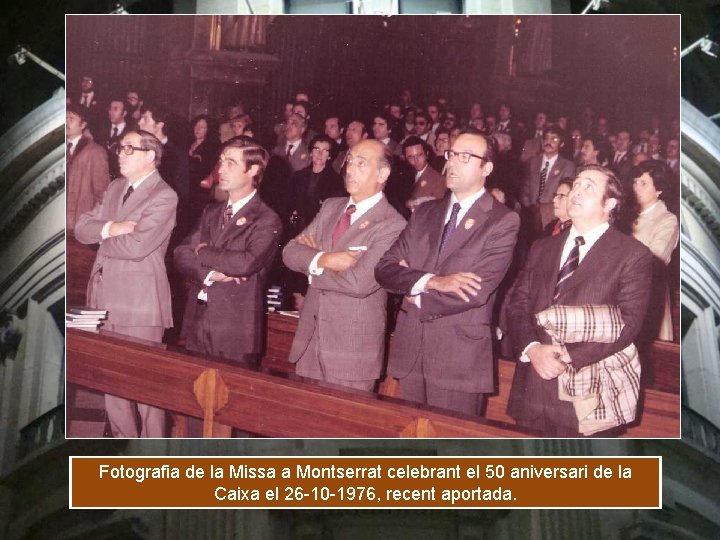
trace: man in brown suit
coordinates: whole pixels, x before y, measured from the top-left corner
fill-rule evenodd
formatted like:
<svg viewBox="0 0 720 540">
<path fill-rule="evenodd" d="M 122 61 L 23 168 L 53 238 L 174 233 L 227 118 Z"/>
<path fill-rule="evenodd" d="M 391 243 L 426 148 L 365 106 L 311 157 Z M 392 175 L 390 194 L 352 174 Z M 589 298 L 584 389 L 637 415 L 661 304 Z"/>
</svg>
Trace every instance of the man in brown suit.
<svg viewBox="0 0 720 540">
<path fill-rule="evenodd" d="M 175 267 L 192 282 L 183 323 L 183 333 L 186 337 L 187 349 L 228 359 L 256 362 L 262 349 L 264 322 L 264 301 L 266 280 L 270 266 L 277 251 L 282 231 L 281 219 L 261 199 L 257 191 L 269 159 L 268 152 L 249 137 L 242 136 L 231 139 L 224 145 L 220 158 L 219 187 L 230 196 L 226 201 L 209 205 L 205 208 L 197 228 L 174 252 Z"/>
<path fill-rule="evenodd" d="M 78 216 L 91 210 L 101 199 L 110 182 L 107 153 L 104 147 L 94 142 L 90 135 L 83 135 L 87 125 L 87 108 L 72 104 L 67 106 L 66 117 L 67 197 L 66 215 L 67 219 L 67 230 L 73 231 Z"/>
<path fill-rule="evenodd" d="M 443 176 L 429 165 L 429 160 L 431 153 L 430 147 L 418 137 L 412 136 L 404 141 L 402 148 L 404 157 L 414 173 L 414 180 L 409 197 L 405 204 L 411 211 L 424 202 L 435 199 L 442 199 L 447 191 L 447 187 Z"/>
<path fill-rule="evenodd" d="M 350 198 L 328 198 L 311 224 L 297 237 L 289 242 L 283 252 L 283 260 L 289 269 L 309 275 L 310 282 L 290 354 L 290 361 L 297 363 L 296 372 L 300 375 L 371 392 L 382 371 L 386 323 L 386 293 L 374 279 L 374 266 L 406 225 L 405 221 L 388 203 L 382 192 L 391 171 L 392 156 L 387 146 L 377 140 L 363 140 L 350 148 L 346 161 L 345 186 Z"/>
<path fill-rule="evenodd" d="M 493 151 L 485 136 L 474 131 L 459 135 L 448 152 L 447 185 L 451 192 L 442 199 L 423 204 L 415 210 L 407 227 L 376 267 L 375 274 L 378 282 L 389 291 L 405 295 L 390 350 L 387 374 L 399 379 L 400 396 L 405 399 L 475 415 L 482 411 L 484 394 L 494 391 L 494 367 L 490 326 L 496 289 L 503 279 L 511 261 L 519 227 L 519 216 L 497 201 L 485 188 L 485 181 L 493 168 Z"/>
<path fill-rule="evenodd" d="M 108 310 L 108 319 L 104 327 L 109 331 L 160 343 L 164 329 L 172 326 L 171 298 L 164 257 L 174 225 L 178 198 L 174 190 L 163 181 L 156 169 L 162 159 L 162 144 L 155 136 L 146 131 L 129 131 L 122 139 L 118 146 L 121 177 L 112 182 L 100 203 L 90 211 L 80 216 L 75 227 L 75 236 L 81 242 L 87 244 L 100 244 L 92 269 L 87 294 L 87 302 L 90 307 Z M 123 398 L 106 394 L 105 398 L 108 417 L 115 437 L 165 437 L 165 411 L 139 402 L 137 408 L 141 421 L 141 430 L 137 427 L 135 419 L 135 403 Z"/>
</svg>

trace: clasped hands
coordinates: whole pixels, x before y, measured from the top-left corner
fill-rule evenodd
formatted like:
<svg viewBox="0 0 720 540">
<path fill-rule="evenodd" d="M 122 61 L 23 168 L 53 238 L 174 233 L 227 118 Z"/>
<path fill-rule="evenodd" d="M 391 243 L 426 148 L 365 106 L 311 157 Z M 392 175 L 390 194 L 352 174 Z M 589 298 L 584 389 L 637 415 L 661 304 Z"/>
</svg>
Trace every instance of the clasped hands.
<svg viewBox="0 0 720 540">
<path fill-rule="evenodd" d="M 567 367 L 572 361 L 565 347 L 561 345 L 546 345 L 538 343 L 530 347 L 526 352 L 531 364 L 537 373 L 542 379 L 551 380 L 556 378 L 566 371 Z"/>
<path fill-rule="evenodd" d="M 324 252 L 317 262 L 318 267 L 338 272 L 342 272 L 347 270 L 356 266 L 363 251 L 348 251 L 328 252 Z M 296 241 L 300 244 L 313 249 L 320 251 L 320 248 L 315 241 L 313 237 L 309 235 L 302 234 L 297 237 Z"/>
</svg>

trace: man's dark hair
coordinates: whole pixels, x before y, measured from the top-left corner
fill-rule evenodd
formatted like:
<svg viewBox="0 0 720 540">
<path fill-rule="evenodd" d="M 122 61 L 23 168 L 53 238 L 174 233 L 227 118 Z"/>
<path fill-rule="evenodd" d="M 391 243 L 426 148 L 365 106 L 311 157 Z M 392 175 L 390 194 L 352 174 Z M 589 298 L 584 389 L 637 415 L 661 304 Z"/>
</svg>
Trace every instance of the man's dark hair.
<svg viewBox="0 0 720 540">
<path fill-rule="evenodd" d="M 143 104 L 140 108 L 141 115 L 146 112 L 150 112 L 154 121 L 157 123 L 164 123 L 163 132 L 167 134 L 168 126 L 171 122 L 171 118 L 169 110 L 156 104 L 143 102 Z"/>
<path fill-rule="evenodd" d="M 558 183 L 558 187 L 562 185 L 568 186 L 571 191 L 575 180 L 573 177 L 563 177 Z"/>
<path fill-rule="evenodd" d="M 402 145 L 402 153 L 404 157 L 406 149 L 417 145 L 421 146 L 425 154 L 428 158 L 431 150 L 428 144 L 419 137 L 415 135 L 413 135 L 406 138 Z"/>
<path fill-rule="evenodd" d="M 658 160 L 647 160 L 642 162 L 632 169 L 630 174 L 630 178 L 637 179 L 645 173 L 649 174 L 657 191 L 661 191 L 667 193 L 675 181 L 675 175 L 665 162 Z"/>
<path fill-rule="evenodd" d="M 368 129 L 365 121 L 361 119 L 357 118 L 355 118 L 348 122 L 348 127 L 351 123 L 356 122 L 362 125 L 362 135 L 368 135 Z"/>
<path fill-rule="evenodd" d="M 610 145 L 605 137 L 596 133 L 591 133 L 583 136 L 583 141 L 588 140 L 592 142 L 594 150 L 598 151 L 598 156 L 597 160 L 599 164 L 605 163 L 610 157 Z"/>
<path fill-rule="evenodd" d="M 427 125 L 431 127 L 432 125 L 432 120 L 428 114 L 424 111 L 417 111 L 415 115 L 415 120 L 419 119 L 417 118 L 422 118 L 426 120 Z"/>
<path fill-rule="evenodd" d="M 67 105 L 66 109 L 66 113 L 70 113 L 74 114 L 79 117 L 81 121 L 87 124 L 88 118 L 88 109 L 78 104 L 73 103 Z"/>
<path fill-rule="evenodd" d="M 108 107 L 114 102 L 118 102 L 122 104 L 123 106 L 123 110 L 126 111 L 128 110 L 128 105 L 126 102 L 124 97 L 116 96 L 111 96 L 107 103 L 108 103 Z"/>
<path fill-rule="evenodd" d="M 258 165 L 258 172 L 253 178 L 253 187 L 258 187 L 261 182 L 269 160 L 269 152 L 253 139 L 244 135 L 231 138 L 222 145 L 222 151 L 232 148 L 241 149 L 243 152 L 243 157 L 245 164 L 245 173 L 254 165 Z"/>
<path fill-rule="evenodd" d="M 613 223 L 617 218 L 624 203 L 624 196 L 622 183 L 619 179 L 610 169 L 597 165 L 588 165 L 578 168 L 576 175 L 586 171 L 597 171 L 602 173 L 606 178 L 606 186 L 602 201 L 604 205 L 608 199 L 613 198 L 617 200 L 615 208 L 609 213 L 609 223 Z"/>
<path fill-rule="evenodd" d="M 297 106 L 298 106 L 302 107 L 305 112 L 302 116 L 307 123 L 308 118 L 309 120 L 310 114 L 310 107 L 309 102 L 305 101 L 297 101 L 293 103 L 293 109 Z M 293 114 L 297 114 L 299 113 L 295 113 Z"/>
<path fill-rule="evenodd" d="M 559 137 L 561 145 L 565 143 L 565 131 L 560 128 L 554 125 L 550 125 L 552 126 L 546 127 L 543 131 L 543 136 L 547 134 L 552 134 Z"/>
</svg>

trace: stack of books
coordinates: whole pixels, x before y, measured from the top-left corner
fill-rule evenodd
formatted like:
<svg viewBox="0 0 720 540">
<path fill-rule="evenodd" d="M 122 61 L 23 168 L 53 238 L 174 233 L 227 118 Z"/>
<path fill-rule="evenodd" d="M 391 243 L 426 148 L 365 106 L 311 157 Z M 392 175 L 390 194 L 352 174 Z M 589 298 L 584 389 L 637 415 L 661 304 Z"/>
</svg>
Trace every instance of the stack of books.
<svg viewBox="0 0 720 540">
<path fill-rule="evenodd" d="M 107 310 L 89 308 L 87 307 L 69 307 L 66 314 L 66 328 L 77 328 L 83 330 L 97 332 L 103 320 L 107 318 Z"/>
<path fill-rule="evenodd" d="M 278 285 L 273 285 L 268 289 L 267 296 L 267 312 L 275 312 L 280 310 L 283 300 L 283 296 L 282 287 Z"/>
</svg>

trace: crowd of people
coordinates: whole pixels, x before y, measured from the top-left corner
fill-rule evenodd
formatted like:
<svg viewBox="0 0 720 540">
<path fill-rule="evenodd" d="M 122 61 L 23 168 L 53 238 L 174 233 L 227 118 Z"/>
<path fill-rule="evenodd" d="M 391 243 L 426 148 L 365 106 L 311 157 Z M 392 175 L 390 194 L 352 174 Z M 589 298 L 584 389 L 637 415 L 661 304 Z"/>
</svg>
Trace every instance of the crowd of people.
<svg viewBox="0 0 720 540">
<path fill-rule="evenodd" d="M 144 98 L 138 88 L 104 101 L 96 94 L 93 77 L 83 76 L 77 95 L 67 92 L 67 227 L 81 243 L 100 244 L 88 287 L 88 305 L 108 310 L 108 330 L 160 342 L 165 330 L 183 321 L 174 341 L 197 353 L 253 363 L 262 355 L 266 293 L 269 282 L 283 286 L 284 308 L 299 310 L 299 324 L 289 357 L 300 375 L 371 392 L 383 374 L 397 378 L 402 398 L 473 415 L 482 414 L 485 396 L 495 391 L 495 342 L 500 339 L 504 356 L 518 359 L 508 410 L 518 423 L 547 435 L 577 436 L 617 429 L 634 419 L 640 382 L 640 362 L 653 339 L 673 340 L 667 270 L 678 244 L 679 122 L 671 117 L 666 127 L 657 114 L 644 125 L 625 126 L 587 108 L 576 118 L 537 111 L 531 123 L 516 119 L 507 101 L 490 110 L 477 101 L 464 111 L 440 97 L 419 107 L 408 90 L 368 117 L 347 117 L 331 111 L 318 118 L 310 96 L 301 92 L 288 101 L 272 126 L 259 126 L 241 103 L 233 103 L 222 120 L 203 113 L 190 120 L 186 140 L 178 138 L 177 116 Z M 108 395 L 105 402 L 114 437 L 167 436 L 163 410 Z M 586 407 L 590 394 L 600 405 Z M 386 355 L 388 329 L 394 332 Z"/>
</svg>

